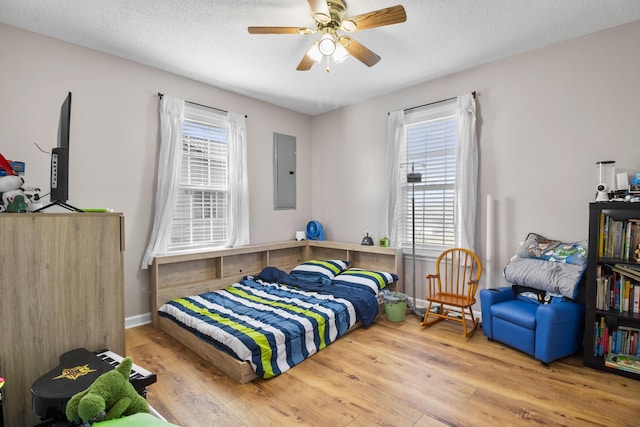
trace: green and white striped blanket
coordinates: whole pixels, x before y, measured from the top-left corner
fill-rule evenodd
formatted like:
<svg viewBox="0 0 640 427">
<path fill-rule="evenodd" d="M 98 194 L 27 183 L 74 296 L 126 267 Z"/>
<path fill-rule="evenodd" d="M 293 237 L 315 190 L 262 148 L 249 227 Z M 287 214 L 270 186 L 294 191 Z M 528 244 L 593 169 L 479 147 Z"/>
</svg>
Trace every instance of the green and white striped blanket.
<svg viewBox="0 0 640 427">
<path fill-rule="evenodd" d="M 159 314 L 172 320 L 218 348 L 236 357 L 240 360 L 249 362 L 258 376 L 266 379 L 279 375 L 322 349 L 347 332 L 356 322 L 356 311 L 353 304 L 346 299 L 327 294 L 305 291 L 295 287 L 246 278 L 223 290 L 173 300 L 163 305 L 159 310 Z"/>
</svg>

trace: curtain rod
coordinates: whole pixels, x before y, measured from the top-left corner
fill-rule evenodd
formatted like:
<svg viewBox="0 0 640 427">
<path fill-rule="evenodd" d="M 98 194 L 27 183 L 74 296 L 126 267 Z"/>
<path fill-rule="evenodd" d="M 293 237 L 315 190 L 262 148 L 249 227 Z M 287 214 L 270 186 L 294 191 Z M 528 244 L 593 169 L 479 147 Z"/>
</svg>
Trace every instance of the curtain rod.
<svg viewBox="0 0 640 427">
<path fill-rule="evenodd" d="M 229 113 L 227 112 L 229 111 L 221 109 L 193 102 L 189 101 L 184 101 L 190 104 L 202 107 L 211 109 L 225 113 Z M 158 96 L 162 99 L 162 97 L 165 95 L 162 93 L 158 92 Z M 247 115 L 244 115 L 245 118 L 247 118 Z"/>
<path fill-rule="evenodd" d="M 457 97 L 451 97 L 451 98 L 440 100 L 425 104 L 412 107 L 404 109 L 405 112 L 416 109 L 432 105 L 457 99 Z M 471 92 L 471 93 L 474 99 L 476 98 L 476 91 Z"/>
</svg>

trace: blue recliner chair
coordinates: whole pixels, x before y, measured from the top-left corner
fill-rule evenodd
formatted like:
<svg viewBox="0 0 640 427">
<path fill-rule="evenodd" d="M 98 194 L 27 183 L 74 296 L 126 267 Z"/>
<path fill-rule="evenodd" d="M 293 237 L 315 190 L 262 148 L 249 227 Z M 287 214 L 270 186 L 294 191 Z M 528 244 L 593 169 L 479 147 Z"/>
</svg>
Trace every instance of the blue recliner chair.
<svg viewBox="0 0 640 427">
<path fill-rule="evenodd" d="M 483 333 L 492 341 L 498 341 L 531 355 L 546 365 L 552 361 L 577 353 L 581 351 L 584 325 L 584 304 L 567 300 L 561 297 L 554 297 L 546 304 L 542 304 L 534 300 L 517 296 L 510 286 L 493 289 L 484 289 L 480 291 Z"/>
</svg>

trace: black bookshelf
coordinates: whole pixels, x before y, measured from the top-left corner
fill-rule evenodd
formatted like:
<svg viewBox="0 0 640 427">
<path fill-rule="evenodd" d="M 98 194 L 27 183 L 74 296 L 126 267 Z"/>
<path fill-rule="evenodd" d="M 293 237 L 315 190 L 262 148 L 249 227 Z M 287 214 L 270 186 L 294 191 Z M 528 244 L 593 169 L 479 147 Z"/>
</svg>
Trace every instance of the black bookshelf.
<svg viewBox="0 0 640 427">
<path fill-rule="evenodd" d="M 640 331 L 640 313 L 627 310 L 628 306 L 622 308 L 616 307 L 610 298 L 608 307 L 597 307 L 597 284 L 596 279 L 599 274 L 610 275 L 613 282 L 614 267 L 617 263 L 640 267 L 640 263 L 634 259 L 633 250 L 633 237 L 628 243 L 630 249 L 627 256 L 624 249 L 614 256 L 605 249 L 601 251 L 601 247 L 608 244 L 609 240 L 602 233 L 608 231 L 603 227 L 604 219 L 620 221 L 624 224 L 629 224 L 631 219 L 640 219 L 640 203 L 628 202 L 594 202 L 589 204 L 589 239 L 587 273 L 586 310 L 585 318 L 584 355 L 583 362 L 585 366 L 623 376 L 640 380 L 640 373 L 609 366 L 605 363 L 610 346 L 601 339 L 602 331 L 606 330 L 606 338 L 613 333 L 633 334 Z M 632 285 L 640 281 L 628 276 Z M 634 353 L 626 353 L 634 357 Z M 607 299 L 612 294 L 607 293 Z M 620 273 L 616 272 L 617 279 Z M 615 353 L 624 353 L 622 350 Z M 640 358 L 640 350 L 637 355 Z"/>
</svg>

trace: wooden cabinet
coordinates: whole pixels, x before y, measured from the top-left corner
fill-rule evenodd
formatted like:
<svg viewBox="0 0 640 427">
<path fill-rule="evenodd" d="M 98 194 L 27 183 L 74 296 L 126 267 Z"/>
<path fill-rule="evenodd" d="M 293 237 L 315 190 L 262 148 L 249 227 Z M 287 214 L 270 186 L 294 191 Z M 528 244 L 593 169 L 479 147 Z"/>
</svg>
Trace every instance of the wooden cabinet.
<svg viewBox="0 0 640 427">
<path fill-rule="evenodd" d="M 4 404 L 5 426 L 31 426 L 38 420 L 32 410 L 30 387 L 35 380 L 58 365 L 60 355 L 81 346 L 92 351 L 107 348 L 119 354 L 124 354 L 124 309 L 123 284 L 124 218 L 121 214 L 65 213 L 25 213 L 15 214 L 1 213 L 0 218 L 0 232 L 2 239 L 0 246 L 0 368 L 6 380 L 6 400 Z"/>
<path fill-rule="evenodd" d="M 614 364 L 611 356 L 607 362 L 607 355 L 619 354 L 632 356 L 640 352 L 638 344 L 638 336 L 640 332 L 640 316 L 639 307 L 633 308 L 633 290 L 636 286 L 640 287 L 640 263 L 634 260 L 633 236 L 640 232 L 640 226 L 636 227 L 634 219 L 640 220 L 640 204 L 628 202 L 595 202 L 590 204 L 589 221 L 589 237 L 584 348 L 584 365 L 597 369 L 640 380 L 640 370 L 636 373 Z M 637 280 L 633 272 L 635 268 L 639 268 Z M 601 293 L 596 280 L 600 277 Z M 624 289 L 631 289 L 631 302 L 629 302 L 629 292 Z M 630 273 L 624 273 L 624 267 L 629 269 Z"/>
</svg>

